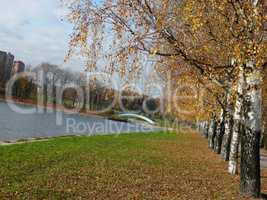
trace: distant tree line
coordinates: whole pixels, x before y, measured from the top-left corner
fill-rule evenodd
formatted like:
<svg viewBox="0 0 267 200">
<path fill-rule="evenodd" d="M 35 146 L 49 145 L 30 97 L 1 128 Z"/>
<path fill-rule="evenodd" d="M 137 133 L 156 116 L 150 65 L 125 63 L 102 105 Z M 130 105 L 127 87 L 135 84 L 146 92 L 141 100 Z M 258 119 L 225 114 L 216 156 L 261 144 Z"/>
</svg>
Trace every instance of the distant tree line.
<svg viewBox="0 0 267 200">
<path fill-rule="evenodd" d="M 32 103 L 37 103 L 38 93 L 42 99 L 45 106 L 56 106 L 57 102 L 57 92 L 64 90 L 62 97 L 62 104 L 67 108 L 71 109 L 82 105 L 82 111 L 88 111 L 92 112 L 104 110 L 109 113 L 126 111 L 129 112 L 141 112 L 146 115 L 143 104 L 146 98 L 147 100 L 145 106 L 147 110 L 153 111 L 157 111 L 157 113 L 147 113 L 150 115 L 159 114 L 159 99 L 155 98 L 150 98 L 144 94 L 140 94 L 133 90 L 121 91 L 121 93 L 95 77 L 91 78 L 88 82 L 85 73 L 71 71 L 67 69 L 60 68 L 59 66 L 48 63 L 43 63 L 34 68 L 28 68 L 26 72 L 31 72 L 39 74 L 38 77 L 42 76 L 43 84 L 40 84 L 38 80 L 29 77 L 19 78 L 12 87 L 12 96 L 20 100 L 26 100 L 34 102 Z M 83 91 L 84 99 L 79 99 L 79 96 L 75 87 L 79 87 Z M 117 99 L 121 96 L 123 96 L 122 100 Z M 126 98 L 128 97 L 135 97 L 133 98 Z M 40 90 L 42 94 L 39 94 Z M 105 108 L 111 108 L 108 110 Z"/>
</svg>

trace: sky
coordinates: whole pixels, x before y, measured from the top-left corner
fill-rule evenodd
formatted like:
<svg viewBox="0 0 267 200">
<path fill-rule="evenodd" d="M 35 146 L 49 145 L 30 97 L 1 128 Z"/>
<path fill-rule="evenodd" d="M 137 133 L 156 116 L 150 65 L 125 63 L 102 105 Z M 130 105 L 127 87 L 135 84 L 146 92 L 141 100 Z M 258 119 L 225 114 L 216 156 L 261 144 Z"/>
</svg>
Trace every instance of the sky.
<svg viewBox="0 0 267 200">
<path fill-rule="evenodd" d="M 68 46 L 69 36 L 72 31 L 72 25 L 68 23 L 65 17 L 67 13 L 66 8 L 61 4 L 59 0 L 0 0 L 0 50 L 10 52 L 15 56 L 15 60 L 22 60 L 27 65 L 32 65 L 33 67 L 43 62 L 48 62 L 68 68 L 75 71 L 80 71 L 84 69 L 82 62 L 78 59 L 72 60 L 67 63 L 64 63 L 64 58 L 68 50 Z"/>
<path fill-rule="evenodd" d="M 70 59 L 66 64 L 64 61 L 65 55 L 67 54 L 70 35 L 72 32 L 72 25 L 67 21 L 66 16 L 68 12 L 67 8 L 62 5 L 60 0 L 0 0 L 0 50 L 12 53 L 15 57 L 15 60 L 21 60 L 27 65 L 34 67 L 43 62 L 48 62 L 52 64 L 56 64 L 62 67 L 75 71 L 84 71 L 85 68 L 84 63 L 81 58 Z M 151 73 L 151 68 L 148 72 L 143 74 L 138 85 L 143 87 L 148 82 L 148 77 Z M 73 0 L 67 0 L 70 2 Z"/>
</svg>

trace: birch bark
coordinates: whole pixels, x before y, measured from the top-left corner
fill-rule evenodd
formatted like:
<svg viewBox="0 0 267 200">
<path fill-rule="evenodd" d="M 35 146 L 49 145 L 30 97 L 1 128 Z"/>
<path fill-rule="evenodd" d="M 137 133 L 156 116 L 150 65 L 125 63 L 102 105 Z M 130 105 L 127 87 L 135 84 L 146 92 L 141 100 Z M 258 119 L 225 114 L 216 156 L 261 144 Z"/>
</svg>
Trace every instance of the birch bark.
<svg viewBox="0 0 267 200">
<path fill-rule="evenodd" d="M 244 130 L 241 135 L 241 154 L 240 177 L 240 190 L 243 195 L 257 197 L 261 196 L 260 195 L 260 142 L 262 123 L 262 94 L 261 89 L 262 73 L 261 69 L 257 69 L 257 67 L 252 63 L 247 64 L 249 71 L 245 75 L 246 88 L 246 92 L 244 96 Z"/>
<path fill-rule="evenodd" d="M 228 90 L 226 96 L 227 94 L 226 101 L 226 105 L 225 122 L 225 127 L 223 139 L 222 144 L 221 156 L 223 160 L 227 161 L 229 160 L 230 148 L 232 134 L 233 128 L 233 110 L 231 100 L 231 92 L 232 91 Z"/>
<path fill-rule="evenodd" d="M 234 120 L 233 131 L 231 141 L 229 159 L 228 172 L 233 175 L 236 174 L 237 174 L 238 170 L 238 165 L 237 167 L 238 159 L 238 151 L 240 132 L 241 127 L 242 123 L 241 124 L 243 114 L 242 113 L 243 98 L 244 84 L 244 72 L 242 67 L 240 67 L 239 72 L 239 78 L 238 82 L 236 99 L 234 111 L 233 122 Z"/>
</svg>

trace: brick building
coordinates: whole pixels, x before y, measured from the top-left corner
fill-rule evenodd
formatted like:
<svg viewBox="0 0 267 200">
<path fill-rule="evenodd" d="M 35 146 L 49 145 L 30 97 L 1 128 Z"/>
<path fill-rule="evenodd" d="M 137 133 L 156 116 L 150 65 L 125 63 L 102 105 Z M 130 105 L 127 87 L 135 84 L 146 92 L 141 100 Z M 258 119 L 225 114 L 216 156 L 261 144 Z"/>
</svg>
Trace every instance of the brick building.
<svg viewBox="0 0 267 200">
<path fill-rule="evenodd" d="M 25 68 L 25 64 L 21 61 L 15 61 L 13 66 L 12 73 L 13 74 L 24 72 Z"/>
<path fill-rule="evenodd" d="M 0 52 L 0 83 L 2 87 L 4 86 L 6 82 L 10 79 L 12 71 L 14 59 L 14 56 L 12 54 L 1 51 Z"/>
</svg>

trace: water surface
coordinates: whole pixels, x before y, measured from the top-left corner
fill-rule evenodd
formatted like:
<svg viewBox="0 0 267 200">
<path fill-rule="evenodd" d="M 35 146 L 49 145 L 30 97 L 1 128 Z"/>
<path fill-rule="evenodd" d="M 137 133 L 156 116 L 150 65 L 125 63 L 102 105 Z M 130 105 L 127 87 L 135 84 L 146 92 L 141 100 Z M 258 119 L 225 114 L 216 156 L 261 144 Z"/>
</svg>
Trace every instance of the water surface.
<svg viewBox="0 0 267 200">
<path fill-rule="evenodd" d="M 43 113 L 25 114 L 18 113 L 14 111 L 4 102 L 0 102 L 0 141 L 16 140 L 21 139 L 38 138 L 53 137 L 57 136 L 74 135 L 80 135 L 111 134 L 118 133 L 139 132 L 150 131 L 155 130 L 150 127 L 139 124 L 135 124 L 113 121 L 99 117 L 95 116 L 84 116 L 77 114 L 70 114 L 62 113 L 62 120 L 56 115 L 55 111 Z M 33 108 L 33 107 L 22 105 L 16 105 L 22 108 Z M 57 118 L 59 122 L 63 122 L 59 125 L 57 123 Z"/>
</svg>

